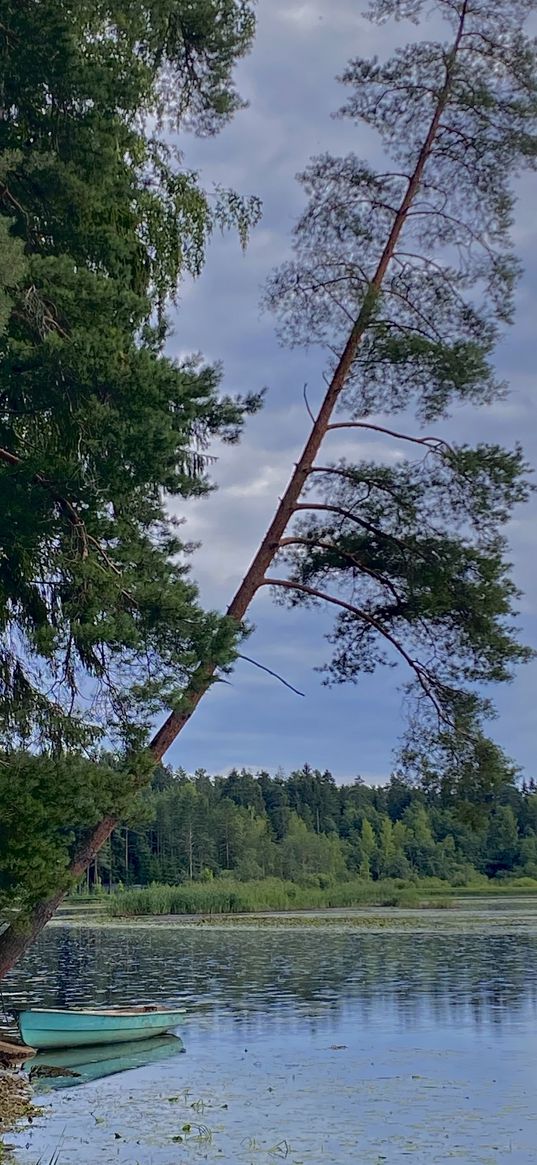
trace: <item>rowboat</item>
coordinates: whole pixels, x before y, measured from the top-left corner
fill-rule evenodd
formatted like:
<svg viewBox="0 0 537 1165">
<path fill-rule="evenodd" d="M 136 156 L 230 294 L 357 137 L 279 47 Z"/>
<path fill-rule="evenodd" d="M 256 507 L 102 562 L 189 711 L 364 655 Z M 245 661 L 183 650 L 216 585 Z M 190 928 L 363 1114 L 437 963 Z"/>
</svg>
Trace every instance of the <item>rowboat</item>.
<svg viewBox="0 0 537 1165">
<path fill-rule="evenodd" d="M 19 1012 L 17 1019 L 21 1038 L 24 1043 L 39 1050 L 55 1048 L 78 1047 L 94 1045 L 124 1043 L 162 1035 L 179 1025 L 186 1009 L 172 1009 L 154 1006 L 140 1006 L 126 1009 L 59 1009 L 36 1008 Z"/>
<path fill-rule="evenodd" d="M 87 1083 L 107 1076 L 142 1067 L 173 1057 L 185 1051 L 183 1043 L 177 1036 L 169 1035 L 128 1043 L 73 1048 L 40 1052 L 22 1065 L 28 1074 L 34 1091 L 46 1091 L 67 1088 Z"/>
</svg>

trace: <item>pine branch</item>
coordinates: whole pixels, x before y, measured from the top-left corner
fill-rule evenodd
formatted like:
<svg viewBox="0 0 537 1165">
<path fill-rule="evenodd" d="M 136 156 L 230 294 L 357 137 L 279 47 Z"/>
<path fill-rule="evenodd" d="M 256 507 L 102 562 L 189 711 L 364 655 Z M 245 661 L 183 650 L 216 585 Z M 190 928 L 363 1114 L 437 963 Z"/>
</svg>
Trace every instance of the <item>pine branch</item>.
<svg viewBox="0 0 537 1165">
<path fill-rule="evenodd" d="M 310 538 L 304 537 L 287 537 L 282 539 L 280 546 L 283 550 L 289 546 L 303 546 L 309 548 L 317 548 L 330 552 L 353 565 L 361 572 L 388 589 L 397 604 L 402 605 L 403 599 L 389 578 L 367 566 L 353 553 L 334 544 L 314 537 Z"/>
<path fill-rule="evenodd" d="M 327 425 L 327 432 L 339 430 L 352 429 L 370 430 L 400 440 L 405 441 L 425 447 L 428 451 L 440 454 L 447 453 L 454 454 L 453 450 L 447 441 L 438 437 L 417 437 L 389 429 L 384 426 L 362 421 L 349 421 L 347 422 L 335 422 Z"/>
<path fill-rule="evenodd" d="M 49 492 L 59 509 L 65 516 L 76 532 L 80 543 L 82 560 L 87 559 L 89 554 L 88 546 L 92 545 L 112 573 L 121 579 L 122 571 L 113 562 L 106 551 L 96 538 L 87 531 L 87 527 L 72 502 L 56 491 L 55 485 L 37 471 L 32 476 L 31 480 Z M 0 448 L 0 460 L 17 467 L 24 467 L 24 460 L 6 449 Z M 120 593 L 132 603 L 136 605 L 133 596 L 123 588 Z"/>
<path fill-rule="evenodd" d="M 401 644 L 384 625 L 380 620 L 364 609 L 305 584 L 298 583 L 292 580 L 286 580 L 267 577 L 263 581 L 263 585 L 297 591 L 326 603 L 340 608 L 354 615 L 375 630 L 392 645 L 395 650 L 403 659 L 414 673 L 423 692 L 432 703 L 440 720 L 447 724 L 451 723 L 437 699 L 434 688 L 443 688 L 431 675 L 425 666 L 411 657 Z"/>
<path fill-rule="evenodd" d="M 41 474 L 36 472 L 32 475 L 31 480 L 42 487 L 50 493 L 54 501 L 76 531 L 81 543 L 82 549 L 81 554 L 82 558 L 86 558 L 88 554 L 87 543 L 88 537 L 85 525 L 82 519 L 71 502 L 62 495 L 58 493 L 52 483 Z M 19 468 L 24 467 L 23 459 L 7 450 L 0 447 L 0 460 Z"/>
<path fill-rule="evenodd" d="M 384 539 L 396 545 L 401 551 L 403 555 L 406 555 L 406 548 L 403 542 L 391 533 L 385 531 L 364 519 L 359 517 L 354 511 L 343 507 L 326 503 L 307 502 L 305 503 L 298 503 L 295 507 L 295 513 L 309 511 L 333 513 L 352 522 L 376 537 L 380 539 Z M 413 547 L 413 553 L 417 552 Z"/>
</svg>

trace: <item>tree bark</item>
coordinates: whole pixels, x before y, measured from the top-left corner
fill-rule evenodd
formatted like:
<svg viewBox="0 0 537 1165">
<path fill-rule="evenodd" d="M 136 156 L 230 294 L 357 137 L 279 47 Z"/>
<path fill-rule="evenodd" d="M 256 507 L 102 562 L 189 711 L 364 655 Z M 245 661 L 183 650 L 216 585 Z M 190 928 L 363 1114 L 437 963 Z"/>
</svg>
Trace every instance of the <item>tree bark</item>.
<svg viewBox="0 0 537 1165">
<path fill-rule="evenodd" d="M 0 936 L 0 981 L 5 976 L 35 939 L 53 915 L 65 896 L 67 890 L 63 887 L 48 898 L 41 901 L 34 908 L 24 928 L 18 926 L 16 922 L 10 925 Z M 80 848 L 69 869 L 70 878 L 76 879 L 82 875 L 90 865 L 101 847 L 110 835 L 117 822 L 114 817 L 105 817 L 96 827 L 87 841 Z"/>
<path fill-rule="evenodd" d="M 305 445 L 269 527 L 244 577 L 227 610 L 227 615 L 241 623 L 258 589 L 263 586 L 266 572 L 274 559 L 287 526 L 292 517 L 329 426 L 336 405 L 349 376 L 361 343 L 369 325 L 372 313 L 409 212 L 418 192 L 451 90 L 453 69 L 463 36 L 467 4 L 463 8 L 455 41 L 446 61 L 445 79 L 427 132 L 375 272 L 372 277 L 368 294 L 351 329 L 324 398 Z M 184 695 L 181 708 L 171 713 L 152 739 L 150 748 L 155 760 L 159 762 L 187 723 L 213 681 L 217 663 L 209 659 L 198 667 Z M 37 904 L 32 913 L 25 932 L 11 933 L 11 927 L 0 936 L 0 980 L 21 956 L 52 916 L 65 895 L 64 890 Z M 117 818 L 107 817 L 96 827 L 84 851 L 77 855 L 70 869 L 73 879 L 80 875 L 119 822 Z"/>
</svg>

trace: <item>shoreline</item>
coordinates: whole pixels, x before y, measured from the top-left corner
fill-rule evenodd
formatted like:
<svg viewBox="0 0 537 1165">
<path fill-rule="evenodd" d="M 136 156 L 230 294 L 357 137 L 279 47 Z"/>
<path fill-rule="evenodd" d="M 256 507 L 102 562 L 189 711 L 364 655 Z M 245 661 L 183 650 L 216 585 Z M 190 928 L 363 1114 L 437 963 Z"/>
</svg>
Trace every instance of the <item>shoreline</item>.
<svg viewBox="0 0 537 1165">
<path fill-rule="evenodd" d="M 5 1138 L 11 1133 L 15 1134 L 21 1132 L 25 1125 L 30 1122 L 42 1112 L 33 1102 L 33 1092 L 28 1078 L 14 1069 L 0 1066 L 0 1162 L 3 1161 L 9 1151 L 9 1146 L 5 1144 Z"/>
<path fill-rule="evenodd" d="M 183 913 L 128 915 L 121 916 L 108 914 L 103 903 L 103 910 L 65 907 L 47 925 L 47 929 L 64 927 L 85 929 L 96 928 L 107 930 L 125 929 L 129 930 L 166 928 L 190 930 L 237 929 L 309 930 L 338 929 L 345 931 L 415 931 L 475 929 L 484 926 L 496 929 L 513 926 L 511 913 L 514 900 L 523 912 L 526 907 L 530 916 L 520 921 L 516 929 L 533 924 L 537 929 L 537 911 L 531 895 L 497 897 L 494 909 L 486 909 L 486 900 L 477 896 L 473 902 L 454 900 L 448 910 L 433 901 L 426 907 L 401 907 L 372 905 L 346 909 L 341 907 L 231 913 Z"/>
</svg>

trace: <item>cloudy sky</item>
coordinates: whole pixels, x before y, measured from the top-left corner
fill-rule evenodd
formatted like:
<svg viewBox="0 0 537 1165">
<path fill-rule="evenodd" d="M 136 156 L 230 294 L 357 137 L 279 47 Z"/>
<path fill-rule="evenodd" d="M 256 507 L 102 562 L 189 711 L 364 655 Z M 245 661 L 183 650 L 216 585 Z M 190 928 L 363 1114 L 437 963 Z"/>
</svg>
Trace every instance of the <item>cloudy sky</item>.
<svg viewBox="0 0 537 1165">
<path fill-rule="evenodd" d="M 185 535 L 203 542 L 192 563 L 205 603 L 224 609 L 247 567 L 309 429 L 301 389 L 306 381 L 312 405 L 322 397 L 323 353 L 283 350 L 276 339 L 273 319 L 258 307 L 263 284 L 272 267 L 289 256 L 291 230 L 304 202 L 295 176 L 315 153 L 354 151 L 371 159 L 374 146 L 368 134 L 329 116 L 341 104 L 342 92 L 335 78 L 351 55 L 385 54 L 398 39 L 417 36 L 415 27 L 373 27 L 360 14 L 361 0 L 259 0 L 256 46 L 238 71 L 239 88 L 250 104 L 215 140 L 185 140 L 185 163 L 200 169 L 206 186 L 214 181 L 263 198 L 264 214 L 244 257 L 235 238 L 214 239 L 202 278 L 184 289 L 176 317 L 172 349 L 178 353 L 199 351 L 208 359 L 224 362 L 224 386 L 233 392 L 268 387 L 265 410 L 250 422 L 240 448 L 220 450 L 214 471 L 219 493 L 178 511 L 186 518 Z M 248 664 L 240 662 L 229 686 L 220 686 L 207 695 L 167 758 L 171 764 L 222 772 L 236 765 L 288 770 L 305 762 L 330 769 L 337 779 L 385 780 L 403 724 L 398 689 L 403 674 L 385 669 L 354 687 L 325 689 L 314 668 L 328 657 L 324 635 L 330 622 L 318 613 L 296 613 L 273 607 L 268 591 L 262 591 L 250 612 L 257 629 L 244 650 L 281 674 L 306 694 L 302 699 Z M 460 408 L 442 427 L 442 436 L 462 440 L 523 441 L 531 464 L 537 463 L 537 398 L 534 381 L 537 292 L 537 221 L 531 208 L 535 201 L 534 177 L 522 185 L 515 234 L 527 270 L 519 292 L 517 323 L 498 352 L 497 365 L 513 386 L 510 400 L 478 414 Z M 496 695 L 500 714 L 492 732 L 528 773 L 537 776 L 535 714 L 537 663 L 524 668 L 512 685 Z M 537 604 L 532 570 L 536 505 L 520 510 L 510 532 L 516 579 L 523 590 L 522 625 L 526 641 L 537 646 Z"/>
</svg>

